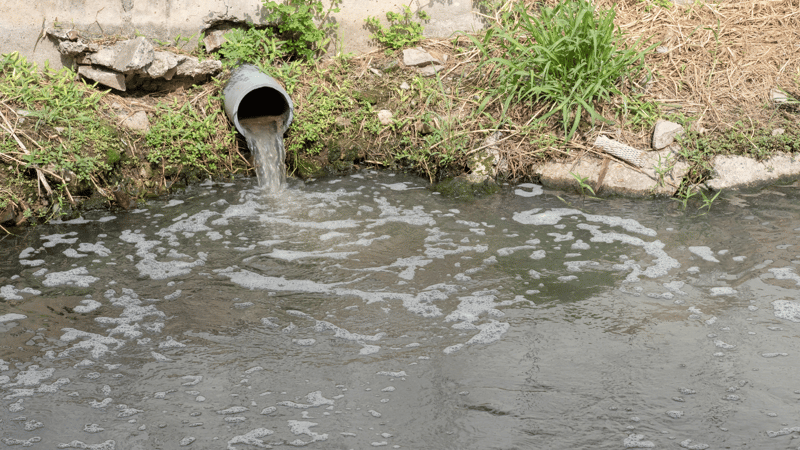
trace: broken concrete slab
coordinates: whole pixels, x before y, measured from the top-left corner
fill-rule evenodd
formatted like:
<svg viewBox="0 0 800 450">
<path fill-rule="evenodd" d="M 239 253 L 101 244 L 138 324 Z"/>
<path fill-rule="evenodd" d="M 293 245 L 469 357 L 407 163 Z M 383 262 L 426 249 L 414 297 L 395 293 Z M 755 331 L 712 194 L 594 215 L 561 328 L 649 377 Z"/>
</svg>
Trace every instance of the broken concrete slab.
<svg viewBox="0 0 800 450">
<path fill-rule="evenodd" d="M 542 184 L 547 187 L 565 190 L 573 190 L 580 187 L 573 174 L 586 179 L 598 195 L 618 195 L 640 197 L 656 195 L 673 197 L 689 168 L 688 164 L 682 161 L 677 161 L 671 150 L 664 150 L 657 152 L 646 152 L 641 157 L 643 167 L 638 170 L 630 166 L 608 158 L 584 157 L 577 161 L 565 162 L 552 161 L 544 164 L 535 170 Z"/>
<path fill-rule="evenodd" d="M 124 75 L 111 70 L 100 68 L 95 68 L 88 66 L 79 66 L 77 71 L 79 75 L 84 77 L 90 80 L 111 88 L 121 91 L 126 91 L 126 84 Z"/>
<path fill-rule="evenodd" d="M 168 79 L 173 78 L 167 74 L 179 65 L 179 57 L 172 52 L 155 51 L 154 54 L 153 61 L 147 66 L 146 71 L 149 76 L 153 78 L 157 78 L 162 77 Z"/>
<path fill-rule="evenodd" d="M 655 125 L 652 141 L 652 145 L 655 150 L 660 150 L 672 145 L 676 137 L 683 135 L 684 127 L 676 123 L 664 120 L 658 120 Z"/>
<path fill-rule="evenodd" d="M 711 163 L 714 174 L 712 179 L 706 182 L 707 187 L 714 190 L 754 188 L 770 184 L 782 179 L 800 177 L 800 160 L 790 154 L 781 152 L 764 161 L 759 161 L 743 156 L 716 156 Z"/>
<path fill-rule="evenodd" d="M 210 75 L 214 75 L 218 73 L 222 70 L 222 61 L 209 59 L 200 62 L 197 57 L 184 57 L 185 59 L 181 60 L 176 68 L 177 69 L 175 75 L 196 78 Z"/>
<path fill-rule="evenodd" d="M 63 55 L 71 56 L 75 56 L 87 50 L 88 46 L 82 42 L 78 41 L 70 41 L 66 40 L 60 42 L 58 48 L 59 52 Z"/>
<path fill-rule="evenodd" d="M 154 47 L 145 37 L 137 37 L 136 39 L 132 39 L 120 42 L 113 46 L 114 51 L 116 52 L 114 62 L 111 67 L 115 70 L 124 73 L 129 73 L 141 70 L 153 62 L 154 56 Z"/>
<path fill-rule="evenodd" d="M 220 30 L 209 32 L 203 40 L 205 47 L 206 52 L 209 53 L 213 52 L 221 48 L 222 44 L 227 41 L 226 40 L 224 31 Z"/>
<path fill-rule="evenodd" d="M 418 47 L 403 50 L 403 63 L 408 67 L 421 67 L 433 64 L 441 66 L 443 63 L 426 51 Z"/>
</svg>

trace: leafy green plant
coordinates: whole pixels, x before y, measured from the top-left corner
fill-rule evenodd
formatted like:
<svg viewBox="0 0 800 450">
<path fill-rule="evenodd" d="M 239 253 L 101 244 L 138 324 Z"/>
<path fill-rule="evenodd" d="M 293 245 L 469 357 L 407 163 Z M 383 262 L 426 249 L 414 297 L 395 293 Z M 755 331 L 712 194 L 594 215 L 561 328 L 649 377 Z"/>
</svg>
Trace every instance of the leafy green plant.
<svg viewBox="0 0 800 450">
<path fill-rule="evenodd" d="M 226 33 L 225 40 L 219 50 L 219 55 L 223 63 L 226 67 L 230 67 L 245 63 L 254 64 L 263 64 L 270 65 L 279 54 L 278 48 L 281 43 L 277 41 L 271 29 L 247 28 L 249 29 L 233 29 Z"/>
<path fill-rule="evenodd" d="M 415 45 L 421 41 L 423 37 L 423 27 L 421 23 L 416 20 L 425 21 L 430 20 L 430 16 L 424 11 L 420 9 L 412 13 L 410 7 L 406 5 L 400 13 L 390 12 L 386 12 L 386 18 L 390 25 L 388 28 L 384 27 L 376 17 L 370 16 L 365 21 L 369 30 L 374 33 L 370 37 L 384 46 L 395 50 Z"/>
<path fill-rule="evenodd" d="M 209 97 L 206 102 L 195 107 L 190 103 L 179 104 L 175 102 L 158 104 L 154 116 L 153 124 L 145 136 L 145 140 L 150 149 L 146 157 L 150 163 L 161 164 L 165 171 L 176 173 L 185 168 L 202 170 L 211 173 L 217 170 L 221 156 L 234 138 L 233 131 L 220 136 L 217 123 L 222 113 L 217 103 L 219 97 Z"/>
<path fill-rule="evenodd" d="M 482 38 L 471 38 L 487 58 L 483 66 L 493 66 L 497 69 L 496 89 L 506 97 L 505 106 L 513 102 L 547 102 L 551 104 L 550 110 L 539 119 L 543 120 L 559 112 L 567 140 L 577 131 L 583 113 L 587 112 L 593 120 L 604 120 L 592 105 L 595 100 L 610 100 L 612 95 L 623 95 L 620 89 L 620 81 L 627 77 L 632 78 L 644 69 L 643 56 L 654 48 L 656 44 L 639 51 L 633 48 L 620 48 L 621 31 L 612 23 L 616 14 L 613 10 L 597 11 L 588 0 L 564 1 L 553 7 L 543 7 L 538 17 L 530 15 L 522 1 L 504 15 L 502 21 L 488 30 Z M 501 56 L 492 57 L 496 49 Z"/>
<path fill-rule="evenodd" d="M 288 0 L 284 3 L 278 3 L 274 1 L 263 0 L 265 15 L 265 20 L 276 25 L 278 36 L 285 41 L 283 51 L 289 56 L 307 60 L 311 60 L 325 52 L 337 29 L 336 23 L 328 19 L 331 12 L 339 12 L 339 6 L 343 0 L 331 0 L 330 5 L 326 10 L 321 0 Z"/>
<path fill-rule="evenodd" d="M 596 195 L 594 189 L 587 183 L 588 177 L 583 177 L 577 173 L 569 172 L 572 177 L 578 182 L 579 187 L 581 191 L 581 195 L 584 196 L 586 191 L 590 192 L 592 197 Z"/>
</svg>

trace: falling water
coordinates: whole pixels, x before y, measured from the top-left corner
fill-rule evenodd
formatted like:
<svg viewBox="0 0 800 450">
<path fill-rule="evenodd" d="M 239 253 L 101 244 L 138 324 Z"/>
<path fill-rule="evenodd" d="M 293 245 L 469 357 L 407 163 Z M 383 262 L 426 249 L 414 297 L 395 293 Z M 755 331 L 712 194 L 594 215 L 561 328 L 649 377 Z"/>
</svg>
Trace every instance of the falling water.
<svg viewBox="0 0 800 450">
<path fill-rule="evenodd" d="M 259 186 L 270 192 L 278 192 L 283 189 L 286 179 L 284 159 L 285 153 L 282 135 L 280 131 L 282 116 L 261 116 L 239 120 L 244 131 L 248 146 L 255 155 L 255 163 Z"/>
</svg>

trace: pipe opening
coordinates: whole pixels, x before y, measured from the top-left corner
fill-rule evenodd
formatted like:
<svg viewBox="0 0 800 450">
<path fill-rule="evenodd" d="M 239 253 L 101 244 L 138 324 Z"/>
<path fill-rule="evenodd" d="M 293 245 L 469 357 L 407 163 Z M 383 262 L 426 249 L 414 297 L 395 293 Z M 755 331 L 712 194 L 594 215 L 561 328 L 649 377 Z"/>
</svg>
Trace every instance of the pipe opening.
<svg viewBox="0 0 800 450">
<path fill-rule="evenodd" d="M 275 89 L 268 87 L 260 87 L 250 92 L 243 97 L 238 107 L 237 117 L 240 122 L 245 119 L 268 116 L 282 116 L 289 113 L 290 107 L 284 95 Z"/>
</svg>

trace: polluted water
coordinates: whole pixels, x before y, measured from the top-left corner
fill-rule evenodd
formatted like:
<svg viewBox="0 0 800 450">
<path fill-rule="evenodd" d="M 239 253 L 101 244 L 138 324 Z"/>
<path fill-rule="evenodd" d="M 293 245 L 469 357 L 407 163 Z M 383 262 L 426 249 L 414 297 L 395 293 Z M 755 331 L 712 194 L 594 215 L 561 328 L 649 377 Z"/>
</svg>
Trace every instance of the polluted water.
<svg viewBox="0 0 800 450">
<path fill-rule="evenodd" d="M 523 184 L 472 202 L 461 202 L 432 193 L 421 179 L 364 170 L 345 177 L 303 183 L 291 178 L 280 196 L 266 195 L 254 181 L 206 182 L 167 199 L 152 200 L 126 212 L 90 212 L 80 218 L 27 229 L 20 235 L 4 237 L 0 246 L 0 431 L 0 448 L 83 449 L 257 449 L 266 448 L 363 449 L 377 447 L 415 449 L 707 449 L 728 448 L 795 449 L 800 445 L 800 339 L 800 244 L 800 199 L 794 187 L 777 187 L 750 193 L 725 193 L 708 210 L 684 209 L 675 201 L 611 199 L 596 201 Z"/>
<path fill-rule="evenodd" d="M 263 187 L 265 191 L 272 193 L 279 193 L 286 181 L 285 152 L 281 131 L 284 118 L 280 116 L 258 116 L 251 118 L 241 119 L 240 123 L 245 134 L 247 143 L 255 159 L 254 164 L 256 170 L 259 186 Z"/>
</svg>

